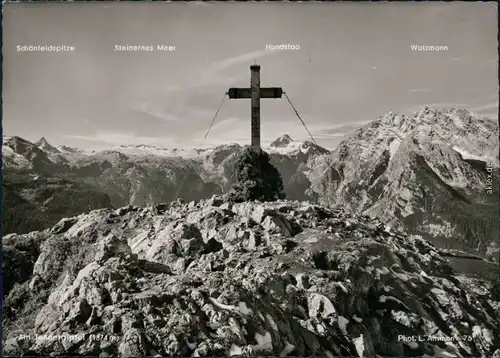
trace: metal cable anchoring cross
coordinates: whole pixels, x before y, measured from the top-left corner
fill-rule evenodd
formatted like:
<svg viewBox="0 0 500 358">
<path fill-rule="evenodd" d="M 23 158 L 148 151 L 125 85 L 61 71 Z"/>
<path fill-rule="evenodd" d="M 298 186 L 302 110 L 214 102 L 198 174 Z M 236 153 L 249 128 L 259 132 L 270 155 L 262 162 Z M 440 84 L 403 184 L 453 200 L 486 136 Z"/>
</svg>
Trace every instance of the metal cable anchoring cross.
<svg viewBox="0 0 500 358">
<path fill-rule="evenodd" d="M 204 137 L 204 141 L 206 139 L 211 129 L 214 124 L 219 113 L 223 105 L 225 99 L 228 94 L 228 92 L 226 92 L 223 97 L 219 107 L 216 112 L 212 121 Z M 177 200 L 177 199 L 181 192 L 183 186 L 189 174 L 189 169 L 185 169 L 185 174 L 180 183 L 178 187 L 174 196 L 173 201 Z"/>
<path fill-rule="evenodd" d="M 298 118 L 308 133 L 312 140 L 315 145 L 319 146 L 303 120 L 299 114 L 297 110 L 286 93 L 287 92 L 283 92 L 283 94 L 291 106 L 295 113 Z M 327 158 L 326 160 L 327 168 L 323 174 L 322 176 L 324 176 L 329 170 L 330 169 L 336 172 L 338 176 L 342 179 L 342 177 L 340 173 L 333 167 L 332 163 L 329 163 Z M 329 195 L 328 197 L 327 195 L 328 205 L 331 206 L 330 199 Z"/>
<path fill-rule="evenodd" d="M 318 145 L 311 133 L 308 129 L 305 123 L 299 114 L 297 110 L 291 101 L 285 91 L 283 94 L 287 100 L 290 104 L 295 113 L 308 133 L 312 140 L 314 144 Z"/>
<path fill-rule="evenodd" d="M 213 125 L 214 124 L 219 112 L 223 105 L 224 101 L 226 97 L 227 95 L 228 97 L 229 92 L 226 92 L 223 97 L 220 105 L 216 112 L 212 121 L 205 135 L 204 139 L 206 139 Z"/>
</svg>

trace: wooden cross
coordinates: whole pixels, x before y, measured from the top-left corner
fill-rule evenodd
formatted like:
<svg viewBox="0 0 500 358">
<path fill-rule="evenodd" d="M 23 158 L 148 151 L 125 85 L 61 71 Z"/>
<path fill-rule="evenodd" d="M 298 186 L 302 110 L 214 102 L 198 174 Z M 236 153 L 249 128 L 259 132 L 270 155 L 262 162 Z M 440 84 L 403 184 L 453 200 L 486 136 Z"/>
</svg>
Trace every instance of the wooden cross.
<svg viewBox="0 0 500 358">
<path fill-rule="evenodd" d="M 260 88 L 260 65 L 250 65 L 251 75 L 251 79 L 250 88 L 230 88 L 228 94 L 230 99 L 246 99 L 251 98 L 251 145 L 255 150 L 260 151 L 260 98 L 281 98 L 283 93 L 282 88 L 276 87 Z"/>
</svg>

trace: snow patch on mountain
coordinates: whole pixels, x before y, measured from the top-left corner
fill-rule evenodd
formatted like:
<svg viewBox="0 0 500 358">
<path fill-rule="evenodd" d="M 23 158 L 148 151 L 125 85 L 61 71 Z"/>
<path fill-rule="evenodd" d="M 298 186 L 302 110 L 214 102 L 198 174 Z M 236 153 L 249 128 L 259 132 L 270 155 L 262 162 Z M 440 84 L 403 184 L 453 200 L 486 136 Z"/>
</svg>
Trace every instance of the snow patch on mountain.
<svg viewBox="0 0 500 358">
<path fill-rule="evenodd" d="M 401 140 L 397 138 L 392 138 L 392 139 L 389 145 L 390 159 L 392 159 L 392 158 L 397 151 L 401 143 Z"/>
<path fill-rule="evenodd" d="M 457 115 L 453 113 L 449 113 L 448 116 L 448 117 L 452 119 L 453 123 L 456 127 L 461 129 L 465 129 L 465 127 L 461 120 Z"/>
<path fill-rule="evenodd" d="M 280 146 L 280 147 L 269 145 L 271 146 L 263 146 L 263 149 L 268 152 L 271 153 L 283 155 L 288 155 L 299 152 L 303 152 L 302 151 L 301 143 L 290 143 L 285 146 Z"/>
<path fill-rule="evenodd" d="M 291 137 L 287 134 L 285 134 L 274 140 L 270 145 L 270 147 L 279 148 L 281 148 L 289 146 L 290 144 L 294 144 L 294 142 Z"/>
<path fill-rule="evenodd" d="M 455 146 L 453 146 L 452 149 L 459 153 L 465 161 L 466 160 L 476 160 L 481 161 L 487 163 L 493 163 L 495 159 L 490 156 L 484 155 L 483 156 L 470 153 L 470 152 L 465 149 Z"/>
<path fill-rule="evenodd" d="M 198 158 L 208 153 L 215 148 L 199 149 L 187 149 L 165 148 L 155 146 L 145 145 L 138 145 L 136 146 L 123 146 L 113 147 L 112 150 L 118 151 L 124 154 L 137 157 L 151 156 L 156 157 L 171 157 L 194 158 Z"/>
<path fill-rule="evenodd" d="M 11 148 L 7 146 L 2 146 L 2 158 L 3 156 L 2 165 L 3 167 L 8 166 L 17 169 L 27 169 L 31 168 L 31 164 L 28 159 L 21 155 L 17 153 Z"/>
<path fill-rule="evenodd" d="M 469 180 L 465 177 L 463 173 L 459 167 L 454 166 L 447 162 L 440 161 L 436 164 L 426 158 L 425 162 L 434 172 L 442 181 L 453 187 L 458 188 L 467 188 L 470 184 Z M 438 167 L 439 163 L 442 166 Z"/>
<path fill-rule="evenodd" d="M 445 220 L 441 220 L 440 224 L 439 224 L 424 222 L 420 227 L 421 230 L 425 231 L 434 236 L 441 236 L 449 238 L 453 237 L 456 233 L 451 223 Z"/>
<path fill-rule="evenodd" d="M 287 156 L 308 155 L 314 156 L 328 153 L 328 150 L 310 141 L 295 142 L 286 134 L 280 137 L 268 146 L 263 146 L 263 150 L 264 150 L 270 154 L 275 154 Z"/>
<path fill-rule="evenodd" d="M 60 151 L 55 147 L 49 144 L 45 137 L 42 137 L 40 140 L 34 143 L 38 148 L 46 152 L 55 153 L 60 153 Z"/>
</svg>

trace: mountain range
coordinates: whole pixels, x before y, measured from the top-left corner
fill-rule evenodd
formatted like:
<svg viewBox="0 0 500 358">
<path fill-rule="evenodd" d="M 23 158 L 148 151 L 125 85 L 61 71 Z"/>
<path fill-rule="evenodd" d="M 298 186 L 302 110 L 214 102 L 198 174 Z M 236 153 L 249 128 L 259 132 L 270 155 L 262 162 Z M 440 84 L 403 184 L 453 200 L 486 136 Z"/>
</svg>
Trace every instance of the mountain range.
<svg viewBox="0 0 500 358">
<path fill-rule="evenodd" d="M 387 113 L 359 129 L 331 152 L 312 141 L 296 142 L 286 134 L 278 138 L 265 148 L 283 178 L 286 196 L 290 200 L 307 200 L 331 207 L 341 207 L 352 212 L 365 214 L 379 219 L 389 226 L 419 235 L 445 248 L 465 251 L 498 260 L 498 192 L 499 160 L 498 122 L 479 117 L 464 109 L 448 108 L 437 110 L 426 107 L 410 116 L 394 113 Z M 146 145 L 114 147 L 106 150 L 92 151 L 52 145 L 44 138 L 34 143 L 16 136 L 3 138 L 4 200 L 4 232 L 22 233 L 49 227 L 62 218 L 94 209 L 130 205 L 151 206 L 181 198 L 187 201 L 198 200 L 227 192 L 233 183 L 233 169 L 236 155 L 243 147 L 237 144 L 224 145 L 209 149 L 169 149 Z"/>
</svg>

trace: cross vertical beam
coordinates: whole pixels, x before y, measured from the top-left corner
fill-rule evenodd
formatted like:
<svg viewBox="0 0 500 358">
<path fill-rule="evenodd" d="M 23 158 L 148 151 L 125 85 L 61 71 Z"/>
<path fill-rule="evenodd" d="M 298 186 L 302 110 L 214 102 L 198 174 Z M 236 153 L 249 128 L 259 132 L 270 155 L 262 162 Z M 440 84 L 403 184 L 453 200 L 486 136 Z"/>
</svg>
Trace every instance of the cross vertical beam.
<svg viewBox="0 0 500 358">
<path fill-rule="evenodd" d="M 250 67 L 251 71 L 251 135 L 251 145 L 258 153 L 260 150 L 260 65 L 253 65 Z"/>
</svg>

